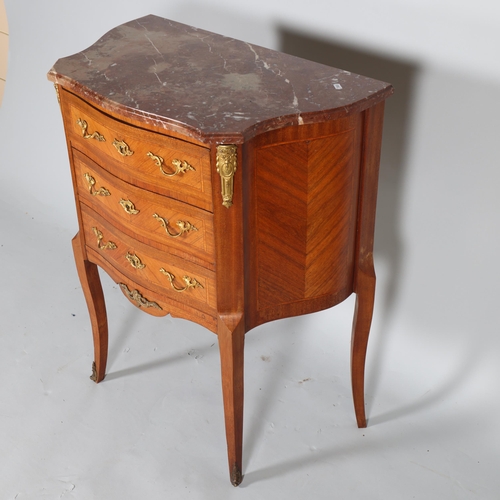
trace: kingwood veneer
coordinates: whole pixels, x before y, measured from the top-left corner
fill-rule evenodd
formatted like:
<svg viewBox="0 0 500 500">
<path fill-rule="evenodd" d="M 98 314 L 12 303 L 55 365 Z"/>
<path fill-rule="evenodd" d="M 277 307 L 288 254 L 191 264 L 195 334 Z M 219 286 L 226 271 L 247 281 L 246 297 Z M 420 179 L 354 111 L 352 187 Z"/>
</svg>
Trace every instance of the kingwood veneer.
<svg viewBox="0 0 500 500">
<path fill-rule="evenodd" d="M 77 268 L 91 317 L 95 356 L 92 379 L 99 383 L 105 376 L 108 342 L 106 310 L 97 265 L 113 277 L 132 304 L 157 317 L 168 314 L 193 320 L 217 334 L 219 342 L 230 476 L 233 485 L 241 483 L 244 333 L 264 322 L 326 309 L 356 293 L 351 360 L 354 403 L 358 426 L 366 426 L 364 403 L 364 365 L 374 300 L 375 278 L 372 252 L 384 101 L 392 92 L 391 85 L 153 16 L 146 16 L 113 29 L 88 49 L 58 61 L 48 75 L 56 87 L 64 121 L 80 229 L 73 242 Z"/>
</svg>

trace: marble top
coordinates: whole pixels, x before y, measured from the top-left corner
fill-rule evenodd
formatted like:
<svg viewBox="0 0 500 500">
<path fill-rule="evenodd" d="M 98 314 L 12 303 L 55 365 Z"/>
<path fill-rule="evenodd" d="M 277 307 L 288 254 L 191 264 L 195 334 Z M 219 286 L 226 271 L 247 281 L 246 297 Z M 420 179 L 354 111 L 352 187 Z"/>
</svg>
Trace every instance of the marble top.
<svg viewBox="0 0 500 500">
<path fill-rule="evenodd" d="M 361 111 L 388 97 L 392 92 L 392 87 L 386 83 L 185 25 L 152 15 L 115 27 L 85 51 L 58 60 L 48 75 L 49 79 L 108 110 L 168 129 L 180 131 L 206 142 L 241 142 L 263 131 L 285 126 L 318 122 Z"/>
</svg>

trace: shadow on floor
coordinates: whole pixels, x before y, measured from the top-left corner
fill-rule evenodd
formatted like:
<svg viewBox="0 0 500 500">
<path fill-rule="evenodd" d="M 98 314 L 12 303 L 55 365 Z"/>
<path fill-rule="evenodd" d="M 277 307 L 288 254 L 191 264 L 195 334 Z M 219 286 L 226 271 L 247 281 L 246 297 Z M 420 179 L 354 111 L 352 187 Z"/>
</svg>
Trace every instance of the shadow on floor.
<svg viewBox="0 0 500 500">
<path fill-rule="evenodd" d="M 410 122 L 415 84 L 420 68 L 410 61 L 404 61 L 366 50 L 357 49 L 332 40 L 326 40 L 301 32 L 297 32 L 285 27 L 280 27 L 280 50 L 296 56 L 391 83 L 395 89 L 395 94 L 386 101 L 382 155 L 381 161 L 375 242 L 375 260 L 383 260 L 388 272 L 388 279 L 383 298 L 378 295 L 376 307 L 380 310 L 380 338 L 376 345 L 378 351 L 371 353 L 372 360 L 371 373 L 366 374 L 368 389 L 372 395 L 378 386 L 378 375 L 383 362 L 384 348 L 387 344 L 384 333 L 392 315 L 403 272 L 404 248 L 400 216 L 402 207 L 403 184 L 406 171 L 407 146 L 410 135 Z"/>
</svg>

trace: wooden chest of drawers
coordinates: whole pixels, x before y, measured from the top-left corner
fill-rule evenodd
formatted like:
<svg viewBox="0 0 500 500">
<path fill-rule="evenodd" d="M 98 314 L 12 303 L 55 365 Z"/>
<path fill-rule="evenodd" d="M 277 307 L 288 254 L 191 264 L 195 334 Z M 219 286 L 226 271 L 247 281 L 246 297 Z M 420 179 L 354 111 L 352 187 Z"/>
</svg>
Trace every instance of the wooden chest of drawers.
<svg viewBox="0 0 500 500">
<path fill-rule="evenodd" d="M 391 85 L 148 15 L 114 29 L 85 51 L 58 61 L 48 75 L 56 87 L 65 127 L 80 229 L 73 241 L 76 263 L 91 318 L 94 340 L 93 381 L 100 382 L 105 376 L 108 340 L 106 312 L 97 265 L 112 277 L 132 304 L 155 316 L 173 315 L 195 321 L 218 335 L 219 342 L 230 477 L 235 486 L 242 481 L 243 353 L 245 332 L 264 322 L 325 309 L 356 293 L 351 359 L 354 402 L 358 426 L 365 427 L 364 396 L 364 363 L 373 307 L 375 280 L 372 252 L 384 101 L 392 92 Z"/>
</svg>

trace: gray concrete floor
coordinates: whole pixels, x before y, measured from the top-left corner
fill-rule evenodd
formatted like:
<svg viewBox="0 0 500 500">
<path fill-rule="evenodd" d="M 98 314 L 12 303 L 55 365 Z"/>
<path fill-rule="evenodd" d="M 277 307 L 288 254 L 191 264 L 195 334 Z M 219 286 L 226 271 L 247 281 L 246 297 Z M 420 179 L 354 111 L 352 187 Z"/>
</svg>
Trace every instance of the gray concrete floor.
<svg viewBox="0 0 500 500">
<path fill-rule="evenodd" d="M 493 390 L 499 370 L 495 351 L 479 356 L 475 350 L 431 339 L 427 333 L 414 330 L 395 314 L 390 321 L 381 317 L 386 277 L 383 261 L 378 265 L 379 292 L 367 366 L 368 429 L 356 429 L 349 383 L 349 348 L 353 298 L 328 311 L 266 324 L 247 334 L 244 451 L 244 480 L 237 490 L 228 481 L 217 341 L 216 336 L 191 322 L 169 318 L 153 318 L 132 307 L 115 284 L 103 275 L 110 327 L 110 348 L 107 378 L 98 386 L 89 380 L 93 355 L 89 319 L 72 258 L 70 240 L 73 235 L 54 224 L 58 216 L 28 200 L 22 210 L 0 201 L 0 257 L 2 262 L 0 360 L 0 500 L 77 499 L 122 500 L 149 499 L 379 499 L 498 499 L 500 494 L 497 415 L 500 406 Z"/>
</svg>

